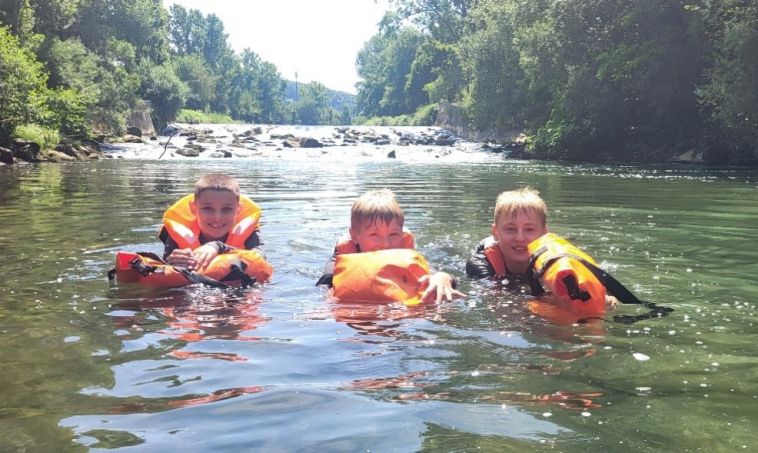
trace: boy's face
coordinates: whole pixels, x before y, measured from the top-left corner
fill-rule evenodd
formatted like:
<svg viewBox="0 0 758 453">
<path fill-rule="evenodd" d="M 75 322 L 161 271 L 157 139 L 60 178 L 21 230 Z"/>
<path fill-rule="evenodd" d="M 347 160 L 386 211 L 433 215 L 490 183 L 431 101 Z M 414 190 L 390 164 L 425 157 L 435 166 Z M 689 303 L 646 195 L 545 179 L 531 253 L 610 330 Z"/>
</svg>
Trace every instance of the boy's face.
<svg viewBox="0 0 758 453">
<path fill-rule="evenodd" d="M 195 199 L 191 204 L 191 211 L 196 215 L 200 229 L 205 239 L 210 240 L 218 240 L 224 238 L 231 230 L 234 225 L 234 220 L 237 212 L 239 199 L 237 195 L 227 190 L 204 190 Z"/>
<path fill-rule="evenodd" d="M 361 224 L 359 228 L 350 228 L 351 239 L 358 245 L 361 252 L 367 252 L 387 249 L 402 248 L 403 232 L 403 226 L 397 219 L 393 219 L 388 223 L 378 219 L 376 222 L 367 221 Z"/>
<path fill-rule="evenodd" d="M 499 242 L 499 246 L 504 258 L 506 266 L 511 272 L 522 273 L 527 270 L 523 268 L 529 263 L 530 255 L 527 248 L 528 244 L 547 233 L 547 227 L 542 221 L 538 214 L 532 211 L 528 211 L 524 213 L 522 211 L 511 217 L 500 216 L 492 226 L 492 233 L 495 239 Z"/>
</svg>

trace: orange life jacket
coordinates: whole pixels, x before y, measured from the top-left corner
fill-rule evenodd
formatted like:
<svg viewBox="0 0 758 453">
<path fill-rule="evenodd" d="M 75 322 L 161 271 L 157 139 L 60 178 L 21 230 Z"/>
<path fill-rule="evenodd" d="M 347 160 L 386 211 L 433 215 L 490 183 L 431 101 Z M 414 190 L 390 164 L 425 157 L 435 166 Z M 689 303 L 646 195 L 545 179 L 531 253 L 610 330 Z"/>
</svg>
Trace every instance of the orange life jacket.
<svg viewBox="0 0 758 453">
<path fill-rule="evenodd" d="M 218 282 L 233 284 L 252 278 L 259 282 L 265 282 L 270 278 L 273 272 L 272 267 L 257 250 L 236 249 L 226 253 L 216 256 L 204 270 L 199 272 L 190 272 L 183 268 L 170 265 L 151 254 L 120 251 L 116 256 L 116 265 L 113 273 L 118 281 L 122 283 L 136 283 L 151 286 L 176 287 L 183 286 L 193 283 L 208 283 L 202 277 L 212 279 L 209 283 Z"/>
<path fill-rule="evenodd" d="M 552 233 L 548 233 L 528 245 L 528 249 L 532 257 L 532 277 L 549 288 L 551 292 L 565 304 L 563 308 L 573 313 L 585 316 L 593 316 L 602 315 L 605 311 L 606 287 L 590 269 L 582 263 L 582 260 L 597 266 L 594 260 L 588 255 L 564 239 Z"/>
<path fill-rule="evenodd" d="M 500 250 L 498 242 L 491 236 L 485 239 L 484 248 L 483 252 L 489 263 L 493 268 L 495 272 L 495 276 L 500 279 L 505 278 L 508 273 L 501 250 Z"/>
<path fill-rule="evenodd" d="M 335 255 L 354 253 L 358 252 L 358 245 L 353 241 L 348 233 L 339 239 L 335 247 Z M 404 229 L 402 239 L 401 248 L 406 249 L 415 249 L 415 237 L 413 233 Z"/>
<path fill-rule="evenodd" d="M 426 284 L 421 284 L 418 279 L 430 273 L 428 262 L 420 253 L 412 249 L 389 249 L 370 252 L 338 254 L 335 261 L 333 281 L 333 294 L 335 298 L 343 300 L 380 302 L 388 303 L 393 302 L 402 302 L 408 305 L 415 305 L 421 303 L 421 296 L 426 288 Z"/>
<path fill-rule="evenodd" d="M 190 209 L 190 204 L 194 199 L 194 193 L 182 198 L 165 211 L 163 218 L 163 227 L 180 248 L 189 248 L 193 250 L 200 247 L 200 229 L 196 217 Z M 244 248 L 245 241 L 258 227 L 261 211 L 260 207 L 245 195 L 240 195 L 239 207 L 234 220 L 234 225 L 224 243 L 236 248 Z"/>
</svg>

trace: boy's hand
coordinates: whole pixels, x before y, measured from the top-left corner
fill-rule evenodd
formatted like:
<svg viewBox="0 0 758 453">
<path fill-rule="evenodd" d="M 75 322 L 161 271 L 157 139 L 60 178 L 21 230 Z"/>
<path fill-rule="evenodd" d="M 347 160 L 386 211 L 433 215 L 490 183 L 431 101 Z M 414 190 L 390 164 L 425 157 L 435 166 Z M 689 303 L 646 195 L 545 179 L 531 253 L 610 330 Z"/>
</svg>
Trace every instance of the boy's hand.
<svg viewBox="0 0 758 453">
<path fill-rule="evenodd" d="M 204 270 L 210 263 L 219 253 L 218 249 L 212 245 L 206 244 L 199 247 L 192 252 L 192 257 L 194 260 L 194 264 L 189 268 L 192 270 Z"/>
<path fill-rule="evenodd" d="M 184 267 L 188 267 L 192 266 L 196 262 L 192 256 L 193 251 L 189 247 L 184 249 L 176 249 L 167 257 L 166 262 L 171 265 L 176 266 Z"/>
<path fill-rule="evenodd" d="M 438 303 L 442 301 L 442 300 L 451 301 L 456 298 L 462 298 L 467 296 L 465 294 L 452 288 L 453 278 L 448 274 L 444 272 L 436 272 L 435 274 L 424 276 L 419 280 L 422 284 L 428 281 L 428 286 L 422 297 L 422 301 L 426 303 L 434 301 Z"/>
</svg>

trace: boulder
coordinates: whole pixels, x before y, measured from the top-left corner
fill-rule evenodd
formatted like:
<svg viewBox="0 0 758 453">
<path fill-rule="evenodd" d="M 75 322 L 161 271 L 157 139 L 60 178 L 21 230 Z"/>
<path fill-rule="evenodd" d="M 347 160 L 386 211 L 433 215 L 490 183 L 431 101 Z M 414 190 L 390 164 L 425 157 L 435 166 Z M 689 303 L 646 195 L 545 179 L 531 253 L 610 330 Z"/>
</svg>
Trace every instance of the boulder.
<svg viewBox="0 0 758 453">
<path fill-rule="evenodd" d="M 168 125 L 162 130 L 161 135 L 166 136 L 172 136 L 177 134 L 183 130 L 179 127 L 175 125 Z"/>
<path fill-rule="evenodd" d="M 150 101 L 141 101 L 136 104 L 129 114 L 126 119 L 127 132 L 131 135 L 140 137 L 145 136 L 156 136 L 156 130 L 151 117 L 151 111 L 152 109 Z M 133 133 L 137 131 L 140 133 Z"/>
<path fill-rule="evenodd" d="M 60 142 L 55 148 L 56 152 L 62 153 L 70 157 L 76 158 L 79 157 L 77 151 L 71 143 L 67 142 Z"/>
<path fill-rule="evenodd" d="M 676 163 L 703 163 L 703 154 L 692 149 L 670 159 L 669 162 Z"/>
<path fill-rule="evenodd" d="M 129 134 L 123 136 L 122 141 L 126 143 L 144 143 L 144 142 L 141 137 Z"/>
<path fill-rule="evenodd" d="M 396 154 L 395 150 L 391 150 L 387 155 L 388 158 L 392 158 L 392 159 L 396 158 Z"/>
<path fill-rule="evenodd" d="M 36 143 L 32 142 L 27 142 L 23 140 L 16 139 L 13 143 L 12 153 L 15 158 L 26 161 L 31 162 L 36 162 L 40 161 L 40 145 Z"/>
<path fill-rule="evenodd" d="M 176 154 L 178 154 L 185 157 L 198 157 L 200 153 L 198 150 L 189 148 L 183 148 L 176 151 L 175 150 Z"/>
<path fill-rule="evenodd" d="M 311 137 L 300 138 L 300 143 L 301 147 L 306 148 L 320 148 L 324 146 L 323 144 L 316 139 Z"/>
<path fill-rule="evenodd" d="M 51 150 L 46 153 L 46 160 L 54 162 L 74 161 L 77 160 L 74 156 L 68 154 L 57 150 Z"/>
<path fill-rule="evenodd" d="M 12 151 L 8 149 L 0 147 L 0 163 L 11 165 L 15 162 L 14 156 Z"/>
</svg>

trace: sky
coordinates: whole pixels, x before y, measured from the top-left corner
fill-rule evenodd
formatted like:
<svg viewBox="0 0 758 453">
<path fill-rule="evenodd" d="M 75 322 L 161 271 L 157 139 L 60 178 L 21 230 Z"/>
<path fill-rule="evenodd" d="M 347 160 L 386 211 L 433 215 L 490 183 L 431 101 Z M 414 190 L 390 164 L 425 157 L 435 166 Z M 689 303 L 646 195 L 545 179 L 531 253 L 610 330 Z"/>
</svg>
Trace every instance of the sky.
<svg viewBox="0 0 758 453">
<path fill-rule="evenodd" d="M 388 0 L 162 0 L 167 9 L 173 4 L 200 11 L 205 15 L 214 14 L 220 18 L 228 35 L 228 41 L 237 54 L 247 47 L 256 53 L 264 60 L 276 65 L 282 77 L 293 81 L 297 72 L 297 82 L 319 81 L 328 88 L 355 94 L 357 90 L 354 85 L 359 80 L 355 66 L 356 55 L 366 41 L 378 31 L 377 25 L 388 7 Z"/>
</svg>

